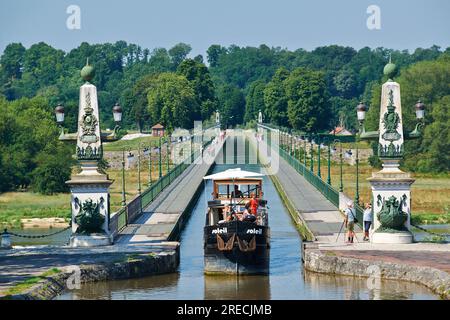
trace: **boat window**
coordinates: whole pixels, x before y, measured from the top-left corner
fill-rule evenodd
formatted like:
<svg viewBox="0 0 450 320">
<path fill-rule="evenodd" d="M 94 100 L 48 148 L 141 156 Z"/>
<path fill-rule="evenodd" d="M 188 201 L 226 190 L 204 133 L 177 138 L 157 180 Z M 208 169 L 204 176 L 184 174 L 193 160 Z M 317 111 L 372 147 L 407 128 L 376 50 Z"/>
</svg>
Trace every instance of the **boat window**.
<svg viewBox="0 0 450 320">
<path fill-rule="evenodd" d="M 218 185 L 218 194 L 219 198 L 228 198 L 229 196 L 229 186 L 227 185 Z"/>
</svg>

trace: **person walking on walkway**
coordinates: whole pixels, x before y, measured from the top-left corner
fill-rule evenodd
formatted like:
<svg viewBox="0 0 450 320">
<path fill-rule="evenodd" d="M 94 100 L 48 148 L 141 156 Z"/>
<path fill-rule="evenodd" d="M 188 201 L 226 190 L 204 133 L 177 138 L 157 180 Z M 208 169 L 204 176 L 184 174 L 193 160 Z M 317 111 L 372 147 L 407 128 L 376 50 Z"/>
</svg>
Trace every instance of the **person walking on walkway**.
<svg viewBox="0 0 450 320">
<path fill-rule="evenodd" d="M 347 208 L 345 211 L 345 216 L 346 214 L 345 221 L 345 225 L 347 229 L 347 239 L 346 243 L 353 243 L 353 240 L 355 235 L 354 231 L 355 217 L 355 211 L 353 207 L 353 203 L 354 202 L 351 201 L 347 202 Z"/>
<path fill-rule="evenodd" d="M 366 203 L 365 205 L 365 209 L 363 215 L 364 235 L 363 241 L 369 241 L 369 232 L 372 222 L 372 210 L 371 203 Z"/>
</svg>

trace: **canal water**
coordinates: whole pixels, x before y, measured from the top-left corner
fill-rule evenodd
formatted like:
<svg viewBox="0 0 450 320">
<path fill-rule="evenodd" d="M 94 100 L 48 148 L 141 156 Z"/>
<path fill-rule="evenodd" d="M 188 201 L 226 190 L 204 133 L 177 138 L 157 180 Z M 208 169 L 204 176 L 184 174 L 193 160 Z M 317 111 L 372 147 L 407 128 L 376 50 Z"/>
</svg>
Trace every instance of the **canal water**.
<svg viewBox="0 0 450 320">
<path fill-rule="evenodd" d="M 133 299 L 286 299 L 437 299 L 435 295 L 425 287 L 411 283 L 396 281 L 381 281 L 379 288 L 371 289 L 373 285 L 368 284 L 367 280 L 350 277 L 321 275 L 303 271 L 301 259 L 301 240 L 269 177 L 265 176 L 263 183 L 264 196 L 268 200 L 271 232 L 270 273 L 266 276 L 205 276 L 203 272 L 203 229 L 205 220 L 206 204 L 212 191 L 211 182 L 207 183 L 194 208 L 188 223 L 181 236 L 180 265 L 177 273 L 136 279 L 83 284 L 80 290 L 67 291 L 58 297 L 59 300 L 74 299 L 108 299 L 112 300 Z M 213 172 L 217 172 L 239 166 L 244 170 L 261 171 L 259 165 L 216 165 Z"/>
</svg>

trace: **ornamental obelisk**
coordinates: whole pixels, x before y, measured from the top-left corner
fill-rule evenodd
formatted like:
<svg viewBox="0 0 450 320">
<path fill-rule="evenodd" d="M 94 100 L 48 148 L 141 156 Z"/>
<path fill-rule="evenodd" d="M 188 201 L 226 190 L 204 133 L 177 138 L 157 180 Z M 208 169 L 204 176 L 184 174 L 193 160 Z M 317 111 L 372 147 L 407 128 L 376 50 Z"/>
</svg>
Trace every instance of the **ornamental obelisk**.
<svg viewBox="0 0 450 320">
<path fill-rule="evenodd" d="M 96 87 L 89 82 L 94 76 L 94 68 L 87 63 L 85 67 L 81 70 L 81 76 L 86 82 L 80 88 L 78 124 L 76 152 L 76 156 L 81 168 L 80 172 L 72 176 L 70 181 L 66 182 L 70 188 L 71 192 L 72 234 L 70 241 L 70 245 L 75 247 L 80 246 L 95 246 L 108 245 L 112 243 L 111 237 L 109 231 L 109 188 L 113 181 L 109 180 L 107 175 L 99 171 L 98 167 L 98 163 L 102 158 L 102 145 L 97 94 Z"/>
<path fill-rule="evenodd" d="M 371 238 L 372 243 L 410 243 L 414 240 L 410 230 L 411 196 L 410 187 L 414 181 L 409 174 L 404 172 L 399 169 L 399 162 L 403 156 L 404 148 L 404 134 L 402 116 L 402 111 L 400 89 L 400 85 L 396 82 L 392 80 L 396 71 L 396 67 L 391 61 L 384 67 L 384 73 L 389 79 L 382 86 L 379 126 L 378 151 L 378 155 L 383 164 L 383 170 L 372 174 L 372 177 L 368 179 L 371 185 L 374 217 L 374 227 Z"/>
</svg>

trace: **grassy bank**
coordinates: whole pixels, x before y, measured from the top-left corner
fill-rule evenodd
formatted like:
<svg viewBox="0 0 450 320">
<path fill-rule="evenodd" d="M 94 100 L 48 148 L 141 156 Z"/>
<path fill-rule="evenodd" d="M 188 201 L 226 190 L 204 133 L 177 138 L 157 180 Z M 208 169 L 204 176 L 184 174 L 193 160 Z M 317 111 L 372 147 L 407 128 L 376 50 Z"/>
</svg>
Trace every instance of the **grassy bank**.
<svg viewBox="0 0 450 320">
<path fill-rule="evenodd" d="M 159 138 L 157 137 L 141 137 L 136 139 L 128 140 L 121 140 L 113 142 L 105 143 L 104 142 L 103 147 L 104 151 L 121 151 L 125 148 L 126 149 L 130 148 L 132 150 L 137 150 L 139 146 L 140 142 L 143 146 L 148 146 L 151 142 L 155 147 L 158 141 L 159 143 Z"/>
<path fill-rule="evenodd" d="M 24 218 L 44 218 L 57 217 L 70 219 L 70 194 L 60 194 L 49 196 L 28 192 L 8 192 L 6 193 L 0 194 L 0 227 L 20 227 L 20 220 Z"/>
<path fill-rule="evenodd" d="M 57 217 L 70 219 L 70 193 L 63 193 L 49 196 L 30 192 L 7 192 L 0 195 L 0 227 L 17 228 L 21 227 L 21 219 L 30 218 L 46 218 Z M 120 209 L 122 197 L 122 174 L 121 170 L 108 170 L 109 179 L 115 180 L 110 188 L 111 200 L 111 211 L 114 212 Z M 125 172 L 126 192 L 126 198 L 127 202 L 136 196 L 138 192 L 138 176 L 137 169 L 133 168 Z M 149 177 L 148 163 L 143 161 L 141 175 L 141 191 L 143 191 L 148 187 Z M 159 177 L 158 165 L 154 164 L 152 171 L 152 181 L 156 181 Z M 162 168 L 162 175 L 166 174 L 167 170 L 167 166 L 165 162 Z"/>
</svg>

